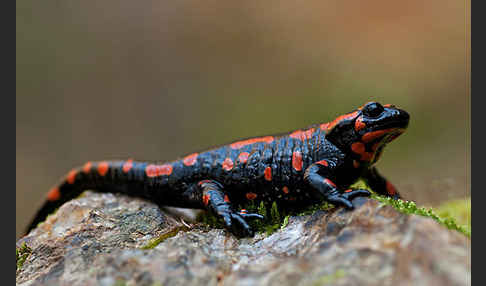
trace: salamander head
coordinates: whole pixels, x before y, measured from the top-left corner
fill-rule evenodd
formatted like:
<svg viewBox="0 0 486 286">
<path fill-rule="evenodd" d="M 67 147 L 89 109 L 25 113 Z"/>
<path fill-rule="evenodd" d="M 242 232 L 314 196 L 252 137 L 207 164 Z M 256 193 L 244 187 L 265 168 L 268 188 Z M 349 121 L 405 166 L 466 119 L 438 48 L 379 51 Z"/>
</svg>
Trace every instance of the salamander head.
<svg viewBox="0 0 486 286">
<path fill-rule="evenodd" d="M 410 116 L 407 112 L 392 105 L 382 105 L 376 102 L 369 102 L 351 113 L 339 117 L 327 124 L 327 133 L 326 138 L 343 150 L 354 153 L 360 160 L 373 164 L 379 159 L 385 145 L 403 133 L 408 125 Z"/>
</svg>

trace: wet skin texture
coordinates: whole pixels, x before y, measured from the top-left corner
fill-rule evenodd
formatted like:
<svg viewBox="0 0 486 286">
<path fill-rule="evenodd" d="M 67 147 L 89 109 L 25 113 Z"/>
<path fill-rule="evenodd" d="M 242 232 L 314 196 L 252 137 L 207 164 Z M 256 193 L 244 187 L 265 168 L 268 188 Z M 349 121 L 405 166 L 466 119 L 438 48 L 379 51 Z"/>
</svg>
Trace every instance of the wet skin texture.
<svg viewBox="0 0 486 286">
<path fill-rule="evenodd" d="M 270 202 L 274 201 L 283 206 L 307 206 L 323 200 L 352 209 L 351 199 L 356 196 L 369 196 L 369 191 L 361 189 L 349 189 L 349 186 L 361 178 L 377 193 L 395 198 L 401 198 L 393 185 L 380 175 L 374 165 L 382 153 L 384 146 L 405 131 L 409 121 L 408 113 L 391 105 L 382 105 L 376 102 L 369 102 L 354 111 L 339 117 L 330 122 L 316 125 L 287 134 L 252 138 L 239 141 L 203 152 L 193 153 L 179 160 L 163 163 L 140 162 L 131 160 L 88 162 L 84 165 L 70 171 L 60 184 L 50 190 L 45 203 L 38 212 L 28 229 L 32 229 L 50 213 L 67 201 L 77 196 L 87 189 L 95 190 L 100 192 L 123 193 L 131 196 L 144 198 L 164 206 L 208 209 L 223 219 L 228 229 L 241 229 L 250 236 L 252 232 L 245 219 L 263 217 L 234 209 L 234 205 L 243 205 L 250 200 Z"/>
</svg>

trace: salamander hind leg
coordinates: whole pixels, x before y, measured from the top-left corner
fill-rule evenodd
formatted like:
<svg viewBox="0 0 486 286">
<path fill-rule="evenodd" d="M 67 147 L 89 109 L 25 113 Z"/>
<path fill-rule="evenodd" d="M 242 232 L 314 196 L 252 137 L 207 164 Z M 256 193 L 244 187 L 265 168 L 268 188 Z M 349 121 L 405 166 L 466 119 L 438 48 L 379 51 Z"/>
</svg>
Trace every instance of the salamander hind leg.
<svg viewBox="0 0 486 286">
<path fill-rule="evenodd" d="M 212 180 L 203 180 L 197 183 L 201 196 L 203 206 L 217 216 L 223 219 L 225 226 L 234 233 L 236 232 L 237 228 L 235 228 L 234 222 L 238 225 L 243 228 L 245 235 L 253 236 L 253 232 L 245 219 L 250 218 L 264 219 L 260 214 L 247 213 L 244 211 L 238 212 L 234 210 L 228 196 L 224 193 L 222 185 L 216 181 Z"/>
</svg>

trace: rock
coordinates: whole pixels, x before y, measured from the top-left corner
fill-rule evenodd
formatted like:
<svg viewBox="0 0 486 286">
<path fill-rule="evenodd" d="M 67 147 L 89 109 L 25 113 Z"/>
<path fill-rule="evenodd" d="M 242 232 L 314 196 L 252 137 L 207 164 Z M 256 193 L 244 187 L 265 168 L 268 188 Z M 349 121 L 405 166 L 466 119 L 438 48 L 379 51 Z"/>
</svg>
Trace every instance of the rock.
<svg viewBox="0 0 486 286">
<path fill-rule="evenodd" d="M 189 225 L 180 219 L 161 210 L 155 205 L 143 200 L 117 195 L 87 192 L 85 196 L 66 203 L 53 215 L 17 243 L 17 248 L 25 242 L 32 250 L 15 277 L 18 285 L 242 285 L 467 285 L 471 285 L 470 239 L 459 232 L 447 229 L 431 219 L 414 215 L 405 215 L 372 199 L 359 198 L 353 199 L 356 209 L 352 211 L 336 208 L 326 211 L 318 211 L 311 215 L 290 217 L 288 225 L 271 235 L 257 234 L 253 237 L 239 239 L 222 229 L 216 229 L 201 225 Z"/>
</svg>

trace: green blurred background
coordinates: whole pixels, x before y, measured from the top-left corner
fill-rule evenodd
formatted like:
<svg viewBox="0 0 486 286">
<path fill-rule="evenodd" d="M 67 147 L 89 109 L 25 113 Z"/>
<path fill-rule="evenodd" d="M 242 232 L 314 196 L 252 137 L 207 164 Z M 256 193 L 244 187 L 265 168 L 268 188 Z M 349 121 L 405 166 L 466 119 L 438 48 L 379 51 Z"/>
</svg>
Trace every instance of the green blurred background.
<svg viewBox="0 0 486 286">
<path fill-rule="evenodd" d="M 72 168 L 90 160 L 135 158 L 141 160 L 167 160 L 240 138 L 288 131 L 319 122 L 326 122 L 371 100 L 394 104 L 409 111 L 411 119 L 408 131 L 389 146 L 378 165 L 382 173 L 392 181 L 406 198 L 423 205 L 436 205 L 442 201 L 470 195 L 469 62 L 470 56 L 469 1 L 445 0 L 418 1 L 355 0 L 343 1 L 125 1 L 43 1 L 21 0 L 17 2 L 16 141 L 16 232 L 18 237 L 45 197 L 45 193 Z"/>
</svg>

